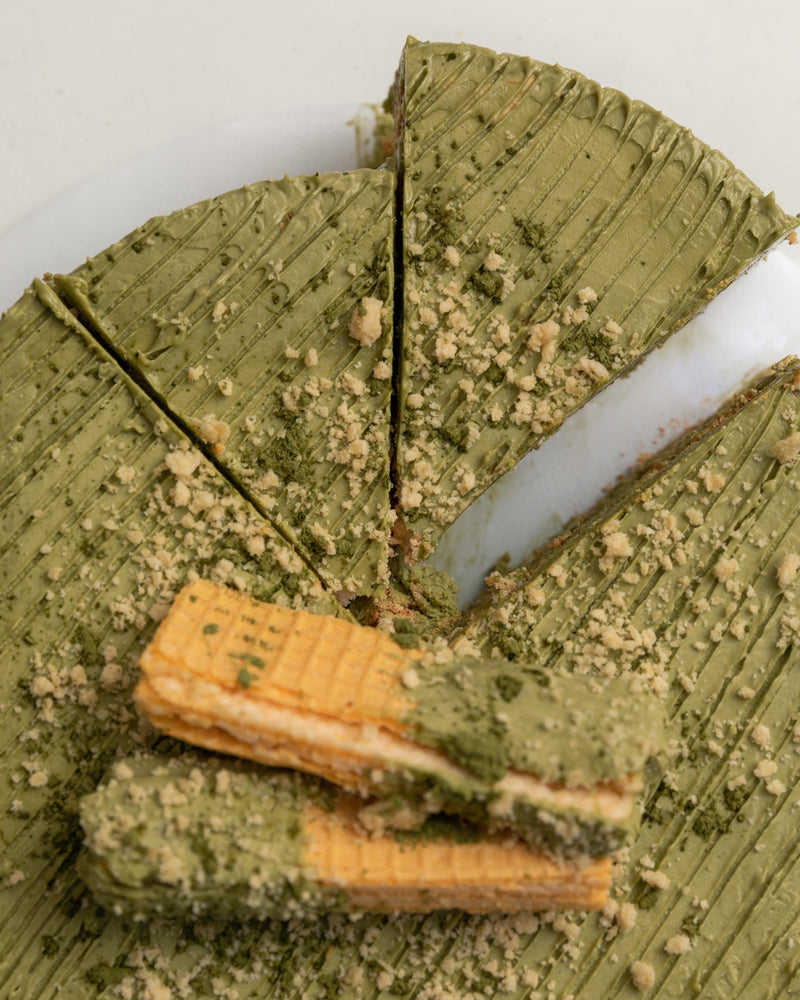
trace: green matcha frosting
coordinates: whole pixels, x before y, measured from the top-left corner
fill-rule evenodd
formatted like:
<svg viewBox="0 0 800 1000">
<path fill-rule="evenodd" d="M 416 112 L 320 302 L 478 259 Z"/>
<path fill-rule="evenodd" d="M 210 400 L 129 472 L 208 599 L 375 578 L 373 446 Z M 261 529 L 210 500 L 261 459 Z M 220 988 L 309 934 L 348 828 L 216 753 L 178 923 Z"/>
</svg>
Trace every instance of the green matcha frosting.
<svg viewBox="0 0 800 1000">
<path fill-rule="evenodd" d="M 0 772 L 0 941 L 0 995 L 37 998 L 52 995 L 59 982 L 79 997 L 96 995 L 106 967 L 133 946 L 134 935 L 122 921 L 110 921 L 90 899 L 75 867 L 81 837 L 77 817 L 78 798 L 92 791 L 116 756 L 156 744 L 166 752 L 173 746 L 137 717 L 132 700 L 138 658 L 184 582 L 197 572 L 268 601 L 346 615 L 293 550 L 114 362 L 43 282 L 37 282 L 0 319 L 1 410 L 4 442 L 0 486 L 0 626 L 2 633 Z"/>
<path fill-rule="evenodd" d="M 485 598 L 461 631 L 460 640 L 485 653 L 512 650 L 519 657 L 537 657 L 543 668 L 637 677 L 662 698 L 669 715 L 670 766 L 645 801 L 643 825 L 620 872 L 607 917 L 580 919 L 572 943 L 577 966 L 560 960 L 546 974 L 556 993 L 583 999 L 635 996 L 634 981 L 653 981 L 646 995 L 663 1000 L 694 995 L 708 1000 L 792 997 L 800 981 L 797 943 L 800 930 L 800 862 L 796 818 L 800 802 L 800 698 L 796 670 L 800 638 L 800 365 L 790 358 L 709 421 L 660 454 L 645 472 L 629 481 L 519 570 L 491 577 Z M 527 945 L 526 958 L 537 970 L 556 953 L 547 934 L 538 933 Z"/>
<path fill-rule="evenodd" d="M 663 709 L 657 698 L 636 679 L 558 675 L 542 670 L 532 662 L 460 657 L 443 669 L 429 668 L 411 678 L 414 707 L 404 715 L 415 741 L 440 751 L 457 770 L 445 766 L 387 769 L 377 796 L 385 800 L 384 812 L 388 825 L 398 804 L 420 802 L 427 813 L 443 812 L 461 816 L 484 828 L 512 829 L 536 847 L 558 856 L 608 854 L 636 833 L 640 817 L 634 799 L 665 750 Z M 623 810 L 610 813 L 596 798 L 595 791 L 604 785 L 620 788 L 634 782 Z M 564 801 L 552 796 L 550 788 L 574 790 L 577 794 Z M 536 786 L 514 782 L 523 776 L 536 778 Z"/>
<path fill-rule="evenodd" d="M 56 277 L 57 291 L 113 353 L 136 372 L 141 383 L 235 484 L 289 539 L 332 589 L 369 594 L 387 577 L 388 539 L 393 519 L 389 504 L 389 420 L 392 366 L 394 172 L 387 169 L 324 174 L 257 183 L 152 220 L 66 276 Z"/>
<path fill-rule="evenodd" d="M 653 108 L 564 68 L 465 44 L 411 42 L 406 46 L 395 87 L 403 209 L 403 278 L 399 448 L 400 509 L 416 555 L 427 556 L 447 526 L 496 479 L 555 431 L 569 414 L 682 325 L 748 265 L 797 224 L 723 156 Z"/>
<path fill-rule="evenodd" d="M 267 600 L 335 612 L 336 605 L 269 517 L 334 581 L 382 564 L 381 545 L 358 534 L 346 553 L 296 472 L 291 499 L 313 524 L 298 523 L 258 464 L 265 457 L 285 470 L 305 428 L 294 414 L 314 412 L 309 352 L 285 340 L 279 413 L 267 428 L 249 408 L 251 338 L 236 327 L 257 308 L 250 281 L 260 267 L 281 307 L 325 295 L 324 325 L 358 333 L 356 361 L 368 353 L 387 268 L 383 222 L 371 269 L 354 244 L 337 274 L 325 274 L 326 241 L 387 218 L 390 180 L 368 177 L 373 212 L 313 232 L 320 263 L 290 274 L 285 253 L 259 261 L 247 252 L 263 222 L 254 189 L 151 223 L 53 288 L 38 284 L 0 319 L 0 397 L 4 461 L 0 470 L 0 718 L 0 995 L 20 1000 L 165 1000 L 169 997 L 287 998 L 512 997 L 516 1000 L 633 1000 L 643 982 L 656 1000 L 783 1000 L 797 995 L 800 978 L 800 769 L 797 690 L 800 414 L 797 367 L 787 368 L 676 449 L 516 573 L 493 576 L 483 606 L 457 636 L 460 653 L 535 661 L 542 669 L 600 677 L 634 673 L 669 710 L 670 765 L 648 796 L 637 842 L 618 857 L 616 887 L 604 913 L 508 917 L 326 915 L 313 922 L 193 917 L 132 921 L 96 905 L 76 872 L 81 843 L 77 806 L 122 755 L 149 749 L 176 754 L 133 714 L 130 695 L 138 657 L 186 576 L 197 571 Z M 402 473 L 407 523 L 429 548 L 457 512 L 586 397 L 674 328 L 794 223 L 718 155 L 653 111 L 569 71 L 469 46 L 410 46 L 397 95 L 406 117 Z M 385 369 L 348 380 L 348 416 L 361 400 L 385 414 Z M 516 683 L 485 685 L 502 714 Z M 361 517 L 337 480 L 332 494 L 357 525 Z M 481 768 L 483 755 L 461 738 L 449 742 Z M 333 458 L 358 483 L 375 455 L 370 443 L 364 471 Z M 378 521 L 383 486 L 363 491 Z M 271 331 L 281 322 L 264 300 L 259 318 Z M 196 330 L 202 338 L 200 357 L 185 344 Z"/>
<path fill-rule="evenodd" d="M 80 801 L 80 815 L 86 849 L 81 859 L 80 872 L 96 899 L 113 910 L 140 915 L 158 913 L 169 915 L 212 912 L 214 916 L 306 918 L 326 903 L 324 895 L 304 868 L 303 804 L 317 786 L 295 773 L 281 772 L 214 757 L 143 757 L 120 760 L 98 790 Z M 328 892 L 327 906 L 334 904 L 333 894 Z"/>
</svg>

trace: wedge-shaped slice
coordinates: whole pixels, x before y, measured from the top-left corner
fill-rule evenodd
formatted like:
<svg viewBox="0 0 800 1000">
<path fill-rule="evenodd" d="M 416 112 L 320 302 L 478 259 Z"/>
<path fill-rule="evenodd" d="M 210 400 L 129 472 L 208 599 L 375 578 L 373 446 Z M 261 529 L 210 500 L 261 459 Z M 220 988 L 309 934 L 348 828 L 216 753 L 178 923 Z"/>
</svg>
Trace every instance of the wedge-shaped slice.
<svg viewBox="0 0 800 1000">
<path fill-rule="evenodd" d="M 56 277 L 56 289 L 105 343 L 146 379 L 146 387 L 198 438 L 334 589 L 370 593 L 385 576 L 392 517 L 389 506 L 389 420 L 391 381 L 392 253 L 395 175 L 386 169 L 261 182 L 151 221 L 68 276 Z"/>
<path fill-rule="evenodd" d="M 537 655 L 544 667 L 616 674 L 643 666 L 652 686 L 660 691 L 674 668 L 693 674 L 698 664 L 744 655 L 765 621 L 788 611 L 794 595 L 795 503 L 791 502 L 797 485 L 796 462 L 800 453 L 800 361 L 788 358 L 705 422 L 670 445 L 638 475 L 620 484 L 611 495 L 516 571 L 491 574 L 484 596 L 452 641 L 475 655 Z M 757 585 L 769 587 L 767 606 L 750 591 Z"/>
<path fill-rule="evenodd" d="M 663 454 L 640 478 L 626 484 L 525 567 L 490 579 L 490 594 L 461 639 L 474 652 L 512 648 L 519 657 L 537 656 L 552 670 L 571 665 L 580 670 L 639 675 L 662 697 L 670 715 L 669 741 L 677 753 L 666 775 L 645 804 L 645 820 L 617 884 L 622 888 L 609 912 L 626 931 L 608 945 L 608 927 L 588 918 L 573 941 L 583 961 L 547 971 L 554 993 L 584 1000 L 630 994 L 630 966 L 640 962 L 653 985 L 646 995 L 662 999 L 687 996 L 783 999 L 797 989 L 797 965 L 786 957 L 794 953 L 800 921 L 797 906 L 786 902 L 800 898 L 800 848 L 796 821 L 800 804 L 800 676 L 800 364 L 792 360 Z"/>
<path fill-rule="evenodd" d="M 100 948 L 111 962 L 125 936 L 108 929 L 74 871 L 80 837 L 73 810 L 78 797 L 94 788 L 116 755 L 155 743 L 154 735 L 133 710 L 134 665 L 182 584 L 200 572 L 273 601 L 336 612 L 337 605 L 275 529 L 244 501 L 40 282 L 0 317 L 0 432 L 3 441 L 0 468 L 0 702 L 3 712 L 0 739 L 0 995 L 40 998 L 74 975 L 76 995 L 86 996 L 87 949 Z"/>
<path fill-rule="evenodd" d="M 422 44 L 408 42 L 394 87 L 403 195 L 403 310 L 399 453 L 401 511 L 409 534 L 407 550 L 425 557 L 435 546 L 444 528 L 491 483 L 555 430 L 570 413 L 679 327 L 744 268 L 797 224 L 722 156 L 656 110 L 563 68 L 464 44 Z"/>
<path fill-rule="evenodd" d="M 661 711 L 656 699 L 635 683 L 547 675 L 532 666 L 462 659 L 444 668 L 422 667 L 418 651 L 405 652 L 385 632 L 259 602 L 202 580 L 184 588 L 140 661 L 143 677 L 135 692 L 139 706 L 160 729 L 189 742 L 267 763 L 288 766 L 315 773 L 352 791 L 384 800 L 377 810 L 390 825 L 395 812 L 418 809 L 420 816 L 442 810 L 462 814 L 485 824 L 510 827 L 554 852 L 605 853 L 625 840 L 638 823 L 635 802 L 647 760 L 661 749 Z"/>
<path fill-rule="evenodd" d="M 217 917 L 293 918 L 327 911 L 430 912 L 441 909 L 459 909 L 474 913 L 553 909 L 600 909 L 611 883 L 611 860 L 602 858 L 586 865 L 557 863 L 509 837 L 479 839 L 473 830 L 453 824 L 449 838 L 445 822 L 416 836 L 367 835 L 356 819 L 362 801 L 300 775 L 217 759 L 141 757 L 118 762 L 107 782 L 80 803 L 86 848 L 80 871 L 98 900 L 118 913 L 208 914 Z"/>
</svg>

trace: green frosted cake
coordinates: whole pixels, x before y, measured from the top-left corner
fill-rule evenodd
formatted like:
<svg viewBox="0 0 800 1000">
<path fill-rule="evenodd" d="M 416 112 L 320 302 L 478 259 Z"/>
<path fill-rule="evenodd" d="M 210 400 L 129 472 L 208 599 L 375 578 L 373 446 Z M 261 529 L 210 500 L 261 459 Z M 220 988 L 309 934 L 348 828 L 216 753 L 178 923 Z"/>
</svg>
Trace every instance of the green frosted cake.
<svg viewBox="0 0 800 1000">
<path fill-rule="evenodd" d="M 175 997 L 467 1000 L 498 995 L 524 1000 L 674 999 L 779 1000 L 800 996 L 800 856 L 797 845 L 800 594 L 800 373 L 792 361 L 665 455 L 518 571 L 493 575 L 479 607 L 460 618 L 445 577 L 387 557 L 398 541 L 412 559 L 426 555 L 462 509 L 596 391 L 672 332 L 795 223 L 719 155 L 653 110 L 567 70 L 466 45 L 408 45 L 395 90 L 400 122 L 398 221 L 389 169 L 265 182 L 153 221 L 70 274 L 34 284 L 0 319 L 0 401 L 4 460 L 0 474 L 0 719 L 0 997 L 16 1000 L 165 1000 Z M 535 660 L 539 671 L 637 675 L 671 714 L 671 766 L 645 797 L 643 831 L 616 859 L 615 889 L 601 914 L 323 916 L 317 920 L 125 919 L 100 908 L 78 877 L 78 803 L 123 755 L 181 751 L 136 716 L 130 694 L 139 657 L 184 581 L 205 576 L 269 602 L 350 617 L 337 598 L 354 594 L 352 617 L 386 629 L 407 649 L 428 642 L 439 666 L 455 655 Z"/>
<path fill-rule="evenodd" d="M 559 427 L 569 414 L 683 324 L 743 269 L 797 223 L 719 153 L 652 108 L 563 68 L 464 44 L 411 42 L 405 48 L 394 89 L 402 195 L 403 274 L 398 446 L 399 507 L 410 557 L 428 557 L 448 525 L 487 487 Z"/>
<path fill-rule="evenodd" d="M 58 293 L 104 343 L 146 380 L 147 388 L 199 442 L 253 502 L 287 535 L 333 590 L 368 593 L 387 577 L 388 539 L 393 519 L 389 504 L 389 458 L 392 339 L 394 172 L 360 170 L 265 182 L 228 193 L 165 217 L 155 218 L 72 273 L 54 279 Z"/>
</svg>

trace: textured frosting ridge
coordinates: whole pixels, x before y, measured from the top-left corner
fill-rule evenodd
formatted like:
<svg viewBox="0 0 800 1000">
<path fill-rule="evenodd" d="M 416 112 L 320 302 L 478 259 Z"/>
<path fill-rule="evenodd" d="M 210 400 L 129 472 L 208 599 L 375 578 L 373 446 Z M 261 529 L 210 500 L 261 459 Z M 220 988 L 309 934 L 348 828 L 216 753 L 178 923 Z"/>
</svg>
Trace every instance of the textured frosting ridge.
<svg viewBox="0 0 800 1000">
<path fill-rule="evenodd" d="M 59 293 L 80 312 L 93 330 L 145 378 L 149 390 L 216 456 L 240 487 L 292 541 L 333 589 L 367 592 L 385 577 L 392 517 L 389 505 L 389 415 L 392 356 L 391 326 L 393 281 L 391 258 L 394 209 L 394 173 L 362 170 L 264 182 L 236 190 L 148 223 L 56 283 Z"/>
<path fill-rule="evenodd" d="M 228 484 L 165 416 L 157 410 L 42 283 L 36 284 L 0 319 L 0 367 L 3 371 L 4 463 L 0 479 L 0 620 L 3 632 L 3 668 L 0 679 L 4 723 L 0 737 L 0 809 L 3 819 L 0 835 L 0 937 L 7 944 L 0 959 L 0 993 L 41 998 L 74 973 L 79 984 L 88 970 L 130 947 L 136 935 L 120 923 L 111 927 L 88 897 L 74 866 L 81 839 L 75 811 L 79 796 L 91 791 L 115 756 L 151 744 L 158 738 L 133 711 L 132 693 L 138 658 L 186 577 L 200 572 L 271 601 L 345 614 L 291 548 Z"/>
</svg>

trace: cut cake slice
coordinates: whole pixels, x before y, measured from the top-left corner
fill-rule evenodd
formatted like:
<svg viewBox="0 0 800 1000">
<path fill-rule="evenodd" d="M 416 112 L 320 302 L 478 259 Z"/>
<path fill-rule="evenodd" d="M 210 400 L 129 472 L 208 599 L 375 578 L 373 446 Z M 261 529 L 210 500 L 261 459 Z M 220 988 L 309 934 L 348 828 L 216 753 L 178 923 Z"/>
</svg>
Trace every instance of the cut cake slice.
<svg viewBox="0 0 800 1000">
<path fill-rule="evenodd" d="M 561 67 L 464 44 L 408 42 L 394 87 L 402 197 L 402 338 L 397 469 L 407 552 L 412 558 L 429 556 L 445 528 L 496 479 L 556 430 L 568 415 L 694 315 L 714 295 L 797 224 L 722 155 L 652 108 Z"/>
<path fill-rule="evenodd" d="M 0 363 L 3 460 L 0 472 L 0 628 L 2 632 L 0 786 L 0 994 L 27 997 L 47 996 L 53 982 L 71 976 L 76 955 L 110 955 L 127 938 L 119 926 L 112 928 L 89 899 L 74 867 L 81 839 L 74 810 L 79 797 L 94 788 L 117 754 L 164 741 L 135 711 L 132 698 L 136 661 L 183 583 L 199 572 L 272 601 L 346 615 L 271 525 L 248 505 L 107 355 L 43 283 L 38 282 L 0 318 Z"/>
<path fill-rule="evenodd" d="M 478 913 L 603 907 L 611 881 L 612 862 L 607 857 L 586 864 L 558 863 L 506 837 L 482 838 L 467 827 L 442 823 L 415 836 L 367 835 L 357 821 L 361 801 L 291 772 L 277 771 L 217 758 L 158 757 L 146 756 L 119 761 L 99 789 L 81 801 L 80 811 L 87 849 L 81 859 L 81 873 L 95 896 L 115 912 L 139 917 L 155 914 L 249 918 L 308 919 L 321 913 L 362 911 L 426 913 L 449 908 Z"/>
<path fill-rule="evenodd" d="M 399 813 L 405 823 L 442 811 L 459 814 L 488 827 L 506 827 L 557 856 L 607 854 L 629 839 L 639 822 L 635 796 L 642 790 L 646 764 L 663 750 L 663 723 L 659 701 L 635 681 L 547 675 L 532 664 L 457 658 L 443 666 L 423 661 L 421 651 L 401 649 L 387 633 L 338 619 L 266 604 L 199 579 L 182 590 L 141 659 L 142 679 L 136 690 L 136 702 L 159 729 L 197 745 L 265 763 L 308 771 L 362 795 L 377 798 L 375 819 L 391 825 Z"/>
<path fill-rule="evenodd" d="M 800 467 L 800 363 L 791 359 L 660 456 L 641 476 L 620 486 L 609 499 L 519 570 L 490 576 L 488 595 L 453 643 L 466 651 L 538 658 L 547 669 L 641 677 L 663 698 L 669 713 L 673 762 L 644 806 L 644 823 L 620 874 L 606 920 L 586 917 L 572 939 L 578 964 L 561 963 L 547 972 L 553 991 L 580 999 L 630 996 L 632 981 L 649 982 L 648 996 L 665 1000 L 676 996 L 784 998 L 797 991 L 797 964 L 793 961 L 800 924 L 800 852 L 796 817 L 800 802 Z M 539 934 L 526 952 L 535 964 L 546 957 L 551 945 Z"/>
<path fill-rule="evenodd" d="M 370 593 L 387 577 L 388 545 L 393 519 L 389 504 L 389 455 L 392 354 L 394 172 L 386 169 L 323 174 L 258 183 L 152 220 L 69 275 L 55 277 L 56 290 L 104 343 L 138 373 L 149 391 L 185 426 L 297 548 L 333 590 Z"/>
</svg>

